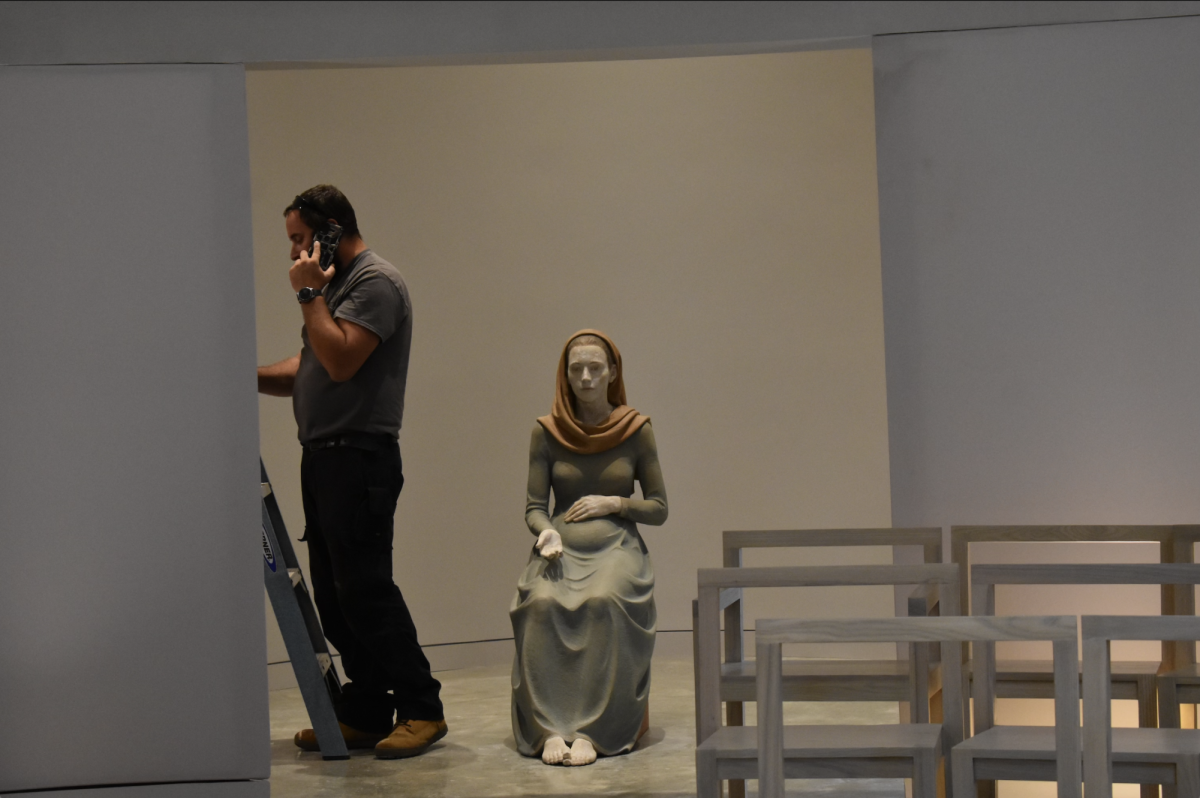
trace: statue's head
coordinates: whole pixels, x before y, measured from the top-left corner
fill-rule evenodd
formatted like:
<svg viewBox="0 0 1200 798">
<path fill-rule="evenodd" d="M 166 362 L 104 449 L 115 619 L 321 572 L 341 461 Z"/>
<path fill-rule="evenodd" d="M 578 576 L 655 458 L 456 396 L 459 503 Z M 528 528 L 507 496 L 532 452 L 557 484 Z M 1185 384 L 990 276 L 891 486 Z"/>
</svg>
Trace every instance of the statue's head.
<svg viewBox="0 0 1200 798">
<path fill-rule="evenodd" d="M 566 367 L 566 375 L 574 397 L 577 403 L 588 404 L 607 400 L 609 386 L 617 379 L 618 369 L 613 356 L 604 340 L 595 335 L 585 334 L 573 338 L 568 344 Z"/>
</svg>

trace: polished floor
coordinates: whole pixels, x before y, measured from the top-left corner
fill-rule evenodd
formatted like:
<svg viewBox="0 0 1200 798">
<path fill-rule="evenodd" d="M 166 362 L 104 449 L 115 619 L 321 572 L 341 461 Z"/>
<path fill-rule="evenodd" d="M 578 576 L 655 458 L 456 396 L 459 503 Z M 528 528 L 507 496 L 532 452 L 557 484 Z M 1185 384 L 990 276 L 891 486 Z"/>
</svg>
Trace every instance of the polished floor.
<svg viewBox="0 0 1200 798">
<path fill-rule="evenodd" d="M 509 668 L 495 667 L 439 672 L 450 734 L 420 757 L 404 760 L 376 760 L 371 752 L 355 753 L 349 761 L 325 762 L 317 754 L 301 752 L 292 743 L 293 732 L 309 724 L 298 688 L 271 692 L 272 763 L 271 798 L 393 798 L 477 798 L 597 796 L 628 798 L 684 798 L 695 795 L 693 674 L 690 659 L 655 659 L 652 681 L 650 731 L 630 755 L 599 759 L 595 764 L 581 768 L 551 767 L 516 753 L 511 730 Z M 896 721 L 895 704 L 789 704 L 788 722 L 884 723 Z M 866 796 L 876 798 L 903 798 L 904 782 L 893 780 L 788 781 L 789 795 Z"/>
</svg>

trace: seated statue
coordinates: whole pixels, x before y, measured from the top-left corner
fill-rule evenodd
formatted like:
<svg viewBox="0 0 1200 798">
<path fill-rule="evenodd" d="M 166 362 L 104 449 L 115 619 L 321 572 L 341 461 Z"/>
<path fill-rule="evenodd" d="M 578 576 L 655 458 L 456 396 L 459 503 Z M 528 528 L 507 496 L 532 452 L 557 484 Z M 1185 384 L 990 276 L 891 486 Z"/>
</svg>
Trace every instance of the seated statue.
<svg viewBox="0 0 1200 798">
<path fill-rule="evenodd" d="M 510 612 L 516 647 L 512 678 L 512 726 L 520 754 L 541 757 L 546 764 L 588 765 L 601 755 L 630 752 L 647 726 L 651 660 L 656 628 L 652 565 L 636 523 L 661 525 L 667 517 L 666 495 L 650 420 L 626 405 L 620 353 L 607 335 L 587 329 L 570 337 L 559 362 L 552 414 L 536 420 L 530 450 L 526 522 L 537 541 L 519 582 Z M 641 486 L 643 499 L 632 499 L 635 479 Z M 548 512 L 551 488 L 554 494 L 554 513 Z"/>
</svg>

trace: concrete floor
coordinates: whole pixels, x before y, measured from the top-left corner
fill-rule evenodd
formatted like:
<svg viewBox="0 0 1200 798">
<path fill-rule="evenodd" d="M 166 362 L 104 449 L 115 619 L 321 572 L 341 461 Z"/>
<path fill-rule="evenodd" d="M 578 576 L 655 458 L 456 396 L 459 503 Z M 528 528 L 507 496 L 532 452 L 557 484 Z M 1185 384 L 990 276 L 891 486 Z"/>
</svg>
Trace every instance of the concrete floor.
<svg viewBox="0 0 1200 798">
<path fill-rule="evenodd" d="M 495 667 L 439 672 L 450 734 L 420 757 L 403 760 L 376 760 L 371 751 L 353 753 L 350 761 L 326 762 L 318 754 L 301 752 L 291 741 L 296 730 L 310 725 L 298 689 L 277 690 L 270 694 L 272 741 L 271 798 L 395 798 L 502 798 L 522 796 L 557 797 L 599 795 L 629 798 L 689 798 L 695 795 L 693 674 L 691 660 L 655 659 L 652 681 L 650 730 L 632 754 L 600 759 L 591 766 L 577 768 L 551 767 L 516 753 L 511 730 L 509 667 Z M 885 723 L 897 721 L 895 704 L 789 704 L 788 722 Z M 903 781 L 892 780 L 788 781 L 789 795 L 867 795 L 880 798 L 903 798 Z"/>
</svg>

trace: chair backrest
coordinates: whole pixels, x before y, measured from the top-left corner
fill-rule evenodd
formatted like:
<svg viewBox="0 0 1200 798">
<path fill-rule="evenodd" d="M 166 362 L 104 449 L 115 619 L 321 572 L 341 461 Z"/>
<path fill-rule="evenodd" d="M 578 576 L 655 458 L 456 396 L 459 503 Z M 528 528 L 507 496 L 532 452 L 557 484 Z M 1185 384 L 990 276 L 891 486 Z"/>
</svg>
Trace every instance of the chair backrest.
<svg viewBox="0 0 1200 798">
<path fill-rule="evenodd" d="M 1058 781 L 1067 788 L 1058 794 L 1079 796 L 1080 775 L 1080 747 L 1078 721 L 1077 640 L 1076 619 L 1072 616 L 991 618 L 969 617 L 907 618 L 839 620 L 760 620 L 756 623 L 758 728 L 760 796 L 783 798 L 782 698 L 781 693 L 782 645 L 790 643 L 837 642 L 940 642 L 942 647 L 943 677 L 943 741 L 946 753 L 964 738 L 966 706 L 961 659 L 962 642 L 1010 640 L 1050 640 L 1054 646 L 1056 737 L 1058 752 Z M 951 759 L 945 756 L 946 784 L 953 783 L 950 775 Z M 976 689 L 976 703 L 981 699 Z"/>
<path fill-rule="evenodd" d="M 696 626 L 696 651 L 698 675 L 696 689 L 698 741 L 703 741 L 720 727 L 720 684 L 721 668 L 720 631 L 721 611 L 742 598 L 744 588 L 892 585 L 935 585 L 943 588 L 944 615 L 957 615 L 959 570 L 955 564 L 924 565 L 770 567 L 699 569 Z M 742 630 L 735 628 L 732 632 L 740 637 Z"/>
<path fill-rule="evenodd" d="M 886 546 L 921 546 L 926 564 L 942 563 L 942 533 L 940 527 L 920 527 L 916 528 L 865 528 L 843 529 L 767 530 L 728 531 L 722 532 L 723 563 L 724 567 L 741 567 L 743 550 L 749 548 L 796 548 L 819 547 Z"/>
<path fill-rule="evenodd" d="M 779 530 L 735 530 L 722 532 L 722 562 L 724 567 L 743 567 L 743 550 L 754 548 L 823 548 L 883 546 L 920 547 L 925 564 L 940 564 L 942 560 L 942 532 L 940 527 L 916 527 L 912 528 L 870 528 Z M 726 634 L 725 643 L 725 662 L 741 661 L 744 657 L 744 642 L 741 633 L 732 636 L 727 633 L 731 629 L 745 630 L 744 606 L 737 600 L 724 609 Z M 928 615 L 938 601 L 938 594 L 918 594 L 909 597 L 908 614 Z"/>
<path fill-rule="evenodd" d="M 976 565 L 971 568 L 972 615 L 982 616 L 995 614 L 995 590 L 997 585 L 1100 585 L 1104 584 L 1180 586 L 1200 585 L 1200 564 L 1096 564 L 1074 565 L 1021 564 L 1017 565 Z M 983 672 L 986 689 L 994 691 L 995 675 L 995 647 L 988 642 L 976 648 L 976 676 Z M 990 699 L 975 709 L 975 729 L 977 733 L 992 726 L 994 718 Z"/>
<path fill-rule="evenodd" d="M 963 565 L 964 577 L 960 601 L 964 614 L 970 614 L 970 544 L 988 542 L 1159 542 L 1161 563 L 1190 563 L 1194 561 L 1194 544 L 1200 540 L 1200 525 L 1122 525 L 1112 526 L 1090 525 L 1041 526 L 1029 525 L 966 526 L 951 526 L 951 562 Z M 1161 615 L 1195 615 L 1194 595 L 1191 591 L 1163 590 Z M 1177 651 L 1173 644 L 1164 644 L 1164 660 L 1179 667 L 1196 662 L 1194 646 Z"/>
<path fill-rule="evenodd" d="M 884 527 L 858 529 L 765 529 L 727 530 L 721 533 L 721 563 L 727 568 L 742 568 L 743 552 L 748 548 L 825 548 L 871 546 L 920 546 L 926 564 L 942 563 L 942 527 L 916 527 L 900 528 Z M 734 601 L 725 608 L 725 662 L 741 662 L 745 655 L 745 645 L 742 635 L 729 635 L 728 629 L 745 630 L 745 609 L 740 601 Z M 919 610 L 910 603 L 910 614 L 928 614 L 930 605 L 937 601 L 936 595 L 919 596 Z"/>
<path fill-rule="evenodd" d="M 1181 616 L 1082 616 L 1081 631 L 1083 643 L 1083 689 L 1085 786 L 1088 798 L 1112 798 L 1111 662 L 1111 640 L 1140 640 L 1175 641 L 1200 639 L 1200 618 Z"/>
</svg>

